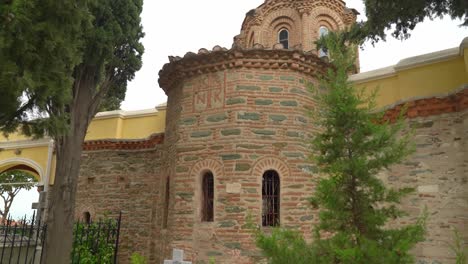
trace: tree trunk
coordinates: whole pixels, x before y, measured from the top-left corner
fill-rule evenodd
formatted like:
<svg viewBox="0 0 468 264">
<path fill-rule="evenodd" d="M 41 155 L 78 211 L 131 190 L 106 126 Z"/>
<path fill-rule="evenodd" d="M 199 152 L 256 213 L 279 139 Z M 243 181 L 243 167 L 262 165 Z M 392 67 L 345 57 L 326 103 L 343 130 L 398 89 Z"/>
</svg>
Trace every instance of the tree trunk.
<svg viewBox="0 0 468 264">
<path fill-rule="evenodd" d="M 62 143 L 58 143 L 56 147 L 57 151 L 57 165 L 54 186 L 51 191 L 51 198 L 48 202 L 48 208 L 47 225 L 48 227 L 46 241 L 46 249 L 44 252 L 44 259 L 43 263 L 51 264 L 55 263 L 59 264 L 70 263 L 70 253 L 72 248 L 73 236 L 74 213 L 77 182 L 79 174 L 79 168 L 80 164 L 79 160 L 81 156 L 81 146 L 80 141 L 71 137 L 67 137 Z"/>
<path fill-rule="evenodd" d="M 51 191 L 51 197 L 48 202 L 47 229 L 47 234 L 44 252 L 42 258 L 42 263 L 53 264 L 66 264 L 71 263 L 71 255 L 73 240 L 74 215 L 76 192 L 81 160 L 82 147 L 88 126 L 91 119 L 94 115 L 97 107 L 93 103 L 93 95 L 91 92 L 96 85 L 89 77 L 94 75 L 81 72 L 81 74 L 75 81 L 73 101 L 70 105 L 70 131 L 64 136 L 57 138 L 55 142 L 56 156 L 56 164 L 55 179 L 53 187 Z"/>
</svg>

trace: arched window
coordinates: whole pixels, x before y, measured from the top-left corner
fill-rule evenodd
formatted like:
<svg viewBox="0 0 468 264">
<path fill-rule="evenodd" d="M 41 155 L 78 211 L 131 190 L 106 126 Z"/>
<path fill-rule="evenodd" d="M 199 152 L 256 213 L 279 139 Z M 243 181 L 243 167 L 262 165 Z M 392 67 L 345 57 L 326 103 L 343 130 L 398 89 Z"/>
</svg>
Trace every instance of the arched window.
<svg viewBox="0 0 468 264">
<path fill-rule="evenodd" d="M 214 219 L 214 207 L 213 209 L 214 201 L 214 180 L 213 173 L 209 171 L 205 173 L 204 174 L 202 180 L 202 221 L 205 222 L 212 222 Z"/>
<path fill-rule="evenodd" d="M 319 29 L 319 38 L 323 36 L 326 36 L 329 32 L 328 28 L 324 26 L 321 26 Z M 328 52 L 322 48 L 319 51 L 319 56 L 320 58 L 324 57 L 328 57 Z"/>
<path fill-rule="evenodd" d="M 285 49 L 288 49 L 289 47 L 289 33 L 287 29 L 281 29 L 278 34 L 278 42 L 282 44 Z"/>
<path fill-rule="evenodd" d="M 168 224 L 169 205 L 170 193 L 170 179 L 171 178 L 167 177 L 166 184 L 165 196 L 164 205 L 164 213 L 163 224 L 163 228 L 167 228 Z"/>
<path fill-rule="evenodd" d="M 90 213 L 86 211 L 86 212 L 83 213 L 83 221 L 84 223 L 89 225 L 90 223 L 91 225 L 91 215 Z"/>
<path fill-rule="evenodd" d="M 277 172 L 273 170 L 268 170 L 263 174 L 262 183 L 262 202 L 263 206 L 262 211 L 262 226 L 278 226 L 280 222 L 280 181 L 279 176 Z"/>
<path fill-rule="evenodd" d="M 248 47 L 251 48 L 254 46 L 255 36 L 254 32 L 253 31 L 250 37 Z"/>
</svg>

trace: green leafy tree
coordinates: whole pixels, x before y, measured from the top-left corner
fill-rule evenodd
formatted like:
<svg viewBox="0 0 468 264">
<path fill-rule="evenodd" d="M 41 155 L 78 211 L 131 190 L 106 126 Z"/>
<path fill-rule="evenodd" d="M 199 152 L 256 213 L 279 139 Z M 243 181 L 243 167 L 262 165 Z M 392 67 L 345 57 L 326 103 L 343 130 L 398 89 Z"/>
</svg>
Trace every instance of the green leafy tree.
<svg viewBox="0 0 468 264">
<path fill-rule="evenodd" d="M 15 132 L 19 129 L 25 134 L 40 137 L 46 134 L 54 139 L 57 162 L 54 185 L 49 203 L 48 234 L 43 259 L 44 263 L 69 263 L 72 241 L 75 196 L 83 142 L 89 123 L 98 110 L 118 108 L 124 97 L 128 80 L 133 78 L 136 71 L 140 69 L 143 50 L 140 40 L 143 36 L 140 18 L 142 7 L 142 0 L 123 0 L 119 1 L 107 0 L 94 1 L 78 0 L 63 1 L 53 0 L 36 1 L 22 0 L 10 0 L 0 2 L 0 76 L 0 129 L 5 133 Z"/>
<path fill-rule="evenodd" d="M 131 255 L 130 263 L 133 264 L 147 264 L 146 258 L 138 253 L 137 254 L 136 252 Z"/>
<path fill-rule="evenodd" d="M 365 8 L 365 14 L 368 20 L 364 22 L 357 23 L 353 33 L 355 38 L 362 39 L 369 38 L 376 42 L 380 39 L 385 40 L 386 30 L 393 30 L 392 34 L 394 37 L 403 39 L 409 37 L 411 31 L 415 28 L 417 24 L 423 21 L 427 18 L 431 19 L 435 17 L 449 16 L 453 19 L 463 19 L 462 26 L 468 26 L 468 1 L 460 0 L 435 0 L 417 1 L 395 0 L 391 1 L 383 0 L 364 0 Z"/>
<path fill-rule="evenodd" d="M 409 135 L 403 131 L 403 123 L 402 119 L 392 124 L 383 121 L 383 113 L 376 111 L 374 101 L 376 92 L 369 96 L 353 87 L 348 81 L 348 74 L 354 71 L 355 56 L 353 47 L 346 42 L 343 34 L 331 33 L 321 40 L 322 45 L 327 48 L 331 63 L 326 75 L 321 78 L 320 87 L 327 87 L 327 92 L 319 95 L 319 111 L 313 115 L 322 131 L 315 136 L 312 142 L 313 149 L 312 160 L 317 164 L 322 175 L 310 200 L 312 204 L 320 209 L 319 222 L 315 227 L 314 242 L 310 245 L 304 242 L 303 237 L 294 232 L 286 230 L 276 230 L 271 237 L 263 234 L 257 234 L 257 243 L 272 263 L 283 263 L 280 258 L 296 258 L 301 255 L 307 256 L 307 262 L 296 263 L 369 263 L 390 264 L 413 263 L 413 258 L 408 252 L 418 242 L 424 239 L 424 216 L 415 224 L 394 228 L 386 226 L 391 220 L 405 215 L 397 207 L 402 197 L 412 192 L 411 188 L 397 189 L 388 188 L 376 175 L 390 166 L 404 160 L 412 151 Z"/>
<path fill-rule="evenodd" d="M 19 170 L 11 170 L 0 173 L 0 196 L 3 201 L 3 209 L 0 209 L 0 216 L 3 222 L 8 218 L 12 203 L 17 194 L 22 190 L 29 190 L 34 187 L 34 184 L 38 181 L 34 176 L 27 172 Z"/>
</svg>

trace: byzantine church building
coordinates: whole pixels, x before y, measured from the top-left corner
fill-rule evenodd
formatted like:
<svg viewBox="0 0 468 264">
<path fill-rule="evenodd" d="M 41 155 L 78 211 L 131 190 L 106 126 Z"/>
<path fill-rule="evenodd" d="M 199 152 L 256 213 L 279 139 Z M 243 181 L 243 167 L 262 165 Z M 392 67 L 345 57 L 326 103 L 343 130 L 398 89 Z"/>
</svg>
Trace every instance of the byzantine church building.
<svg viewBox="0 0 468 264">
<path fill-rule="evenodd" d="M 342 30 L 355 23 L 357 12 L 339 0 L 266 0 L 263 4 L 247 13 L 231 48 L 215 46 L 211 49 L 202 48 L 196 53 L 188 52 L 182 57 L 170 56 L 169 61 L 159 72 L 159 85 L 169 98 L 166 104 L 142 111 L 116 111 L 99 113 L 90 125 L 84 146 L 77 198 L 76 216 L 96 218 L 122 214 L 122 229 L 120 237 L 119 263 L 129 263 L 130 254 L 137 252 L 147 257 L 150 263 L 161 263 L 175 248 L 184 250 L 185 259 L 197 263 L 208 263 L 211 256 L 219 263 L 259 263 L 264 259 L 255 245 L 250 224 L 253 223 L 267 232 L 276 226 L 298 230 L 310 241 L 319 214 L 308 202 L 319 176 L 318 169 L 308 158 L 310 154 L 309 140 L 319 129 L 306 111 L 320 107 L 315 95 L 325 89 L 313 90 L 309 89 L 328 68 L 326 51 L 316 49 L 314 42 L 329 31 Z M 380 173 L 378 177 L 391 187 L 412 187 L 417 190 L 401 203 L 408 216 L 391 223 L 392 227 L 414 222 L 426 206 L 429 212 L 426 240 L 418 244 L 413 253 L 420 263 L 454 263 L 455 256 L 446 243 L 452 241 L 452 229 L 457 228 L 467 241 L 468 237 L 468 40 L 460 38 L 460 45 L 450 49 L 402 60 L 398 64 L 373 71 L 351 75 L 350 80 L 358 88 L 372 89 L 379 87 L 377 105 L 391 121 L 406 104 L 405 122 L 414 132 L 415 152 L 404 162 Z M 53 192 L 53 154 L 50 150 L 50 140 L 32 146 L 29 139 L 15 138 L 9 139 L 0 138 L 0 170 L 17 166 L 26 166 L 35 171 L 46 191 Z M 14 150 L 19 148 L 24 150 L 19 157 Z"/>
</svg>

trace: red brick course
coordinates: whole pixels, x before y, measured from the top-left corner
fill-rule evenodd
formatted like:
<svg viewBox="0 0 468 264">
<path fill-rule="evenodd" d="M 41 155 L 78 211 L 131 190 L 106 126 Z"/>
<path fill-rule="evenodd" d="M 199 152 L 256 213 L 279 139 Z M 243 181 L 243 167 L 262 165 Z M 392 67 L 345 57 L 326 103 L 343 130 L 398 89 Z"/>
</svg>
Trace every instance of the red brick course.
<svg viewBox="0 0 468 264">
<path fill-rule="evenodd" d="M 83 151 L 108 150 L 136 150 L 149 149 L 153 148 L 157 145 L 163 144 L 164 140 L 164 133 L 159 134 L 155 134 L 146 139 L 129 140 L 123 139 L 122 140 L 118 139 L 113 139 L 93 140 L 85 141 L 83 145 Z"/>
<path fill-rule="evenodd" d="M 391 108 L 386 110 L 384 117 L 385 120 L 393 121 L 397 119 L 401 112 L 403 108 L 407 108 L 406 109 L 405 117 L 409 118 L 424 117 L 464 111 L 464 110 L 468 109 L 468 89 L 464 89 L 454 94 L 443 97 L 434 97 L 430 98 L 418 99 L 411 101 L 399 104 Z"/>
</svg>

